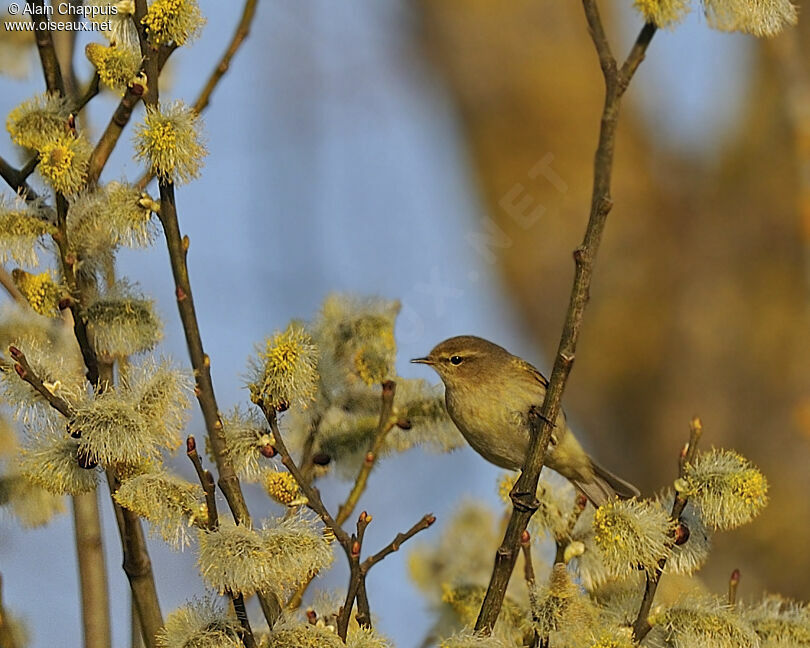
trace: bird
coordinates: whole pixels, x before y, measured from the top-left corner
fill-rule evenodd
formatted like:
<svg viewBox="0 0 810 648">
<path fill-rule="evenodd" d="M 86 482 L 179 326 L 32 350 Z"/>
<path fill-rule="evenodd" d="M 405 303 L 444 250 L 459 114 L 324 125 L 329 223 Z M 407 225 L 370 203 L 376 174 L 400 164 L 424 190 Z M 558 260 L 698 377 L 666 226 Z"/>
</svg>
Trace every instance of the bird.
<svg viewBox="0 0 810 648">
<path fill-rule="evenodd" d="M 426 357 L 411 359 L 412 363 L 429 365 L 438 374 L 445 386 L 445 405 L 450 418 L 473 449 L 491 464 L 510 470 L 521 470 L 529 444 L 528 412 L 532 406 L 541 407 L 549 382 L 533 365 L 496 344 L 477 336 L 463 335 L 446 339 L 435 346 Z M 568 425 L 562 409 L 557 417 L 544 464 L 565 477 L 597 507 L 614 498 L 629 499 L 640 495 L 638 488 L 604 468 L 589 457 Z"/>
</svg>

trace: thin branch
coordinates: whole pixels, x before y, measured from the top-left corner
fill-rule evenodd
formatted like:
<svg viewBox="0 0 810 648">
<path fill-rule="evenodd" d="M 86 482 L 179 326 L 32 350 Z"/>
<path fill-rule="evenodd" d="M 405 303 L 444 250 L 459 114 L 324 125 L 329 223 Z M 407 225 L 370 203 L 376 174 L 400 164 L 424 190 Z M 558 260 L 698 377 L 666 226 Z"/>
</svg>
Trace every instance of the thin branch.
<svg viewBox="0 0 810 648">
<path fill-rule="evenodd" d="M 215 485 L 211 473 L 203 468 L 201 459 L 196 448 L 196 441 L 193 435 L 189 435 L 186 441 L 187 455 L 193 464 L 199 480 L 205 494 L 208 514 L 205 528 L 210 531 L 216 530 L 219 524 L 215 495 Z M 246 648 L 256 648 L 256 641 L 248 618 L 243 595 L 229 591 L 236 615 L 242 627 L 241 638 Z"/>
<path fill-rule="evenodd" d="M 231 61 L 249 34 L 259 0 L 246 0 L 243 9 L 240 20 L 232 37 L 226 49 L 197 98 L 193 106 L 194 111 L 199 114 L 207 107 L 214 90 L 222 78 L 230 68 Z M 144 190 L 154 176 L 151 172 L 146 172 L 135 185 L 141 190 Z"/>
<path fill-rule="evenodd" d="M 348 556 L 350 555 L 352 546 L 352 539 L 342 527 L 332 516 L 324 505 L 319 490 L 304 478 L 300 469 L 290 454 L 283 439 L 278 424 L 275 410 L 262 406 L 261 408 L 270 426 L 274 439 L 274 446 L 280 456 L 282 463 L 293 476 L 307 499 L 307 506 L 317 514 L 341 545 Z"/>
<path fill-rule="evenodd" d="M 28 306 L 28 302 L 19 290 L 13 280 L 13 277 L 8 273 L 4 267 L 0 266 L 0 284 L 14 301 L 21 305 L 26 307 Z"/>
<path fill-rule="evenodd" d="M 633 624 L 633 634 L 637 642 L 641 642 L 651 629 L 648 619 L 657 588 L 663 573 L 667 560 L 663 557 L 659 562 L 654 573 L 647 572 L 644 595 L 636 618 Z M 679 457 L 679 478 L 684 479 L 686 467 L 692 463 L 696 454 L 698 441 L 702 435 L 702 425 L 700 419 L 695 416 L 690 423 L 690 440 L 684 447 Z M 673 522 L 678 523 L 687 503 L 687 498 L 680 493 L 676 492 L 670 517 Z"/>
<path fill-rule="evenodd" d="M 345 643 L 353 605 L 361 589 L 363 590 L 364 608 L 362 612 L 366 615 L 363 619 L 370 626 L 370 611 L 365 586 L 365 577 L 360 568 L 360 558 L 365 531 L 372 518 L 364 510 L 358 518 L 356 534 L 351 535 L 351 546 L 347 556 L 349 560 L 350 574 L 346 597 L 344 604 L 339 611 L 337 622 L 337 634 Z M 362 626 L 361 617 L 361 612 L 358 612 L 357 620 Z"/>
<path fill-rule="evenodd" d="M 125 92 L 91 154 L 88 165 L 88 186 L 92 185 L 97 182 L 100 176 L 131 117 L 133 110 L 144 94 L 144 86 L 137 83 L 127 88 Z M 172 46 L 161 48 L 157 54 L 157 69 L 155 73 L 159 74 L 165 63 L 176 48 Z M 147 83 L 157 83 L 157 76 L 153 80 L 146 71 L 147 76 Z M 144 64 L 144 72 L 147 66 Z"/>
<path fill-rule="evenodd" d="M 336 516 L 336 523 L 341 527 L 353 512 L 366 489 L 370 474 L 382 449 L 385 438 L 397 422 L 391 416 L 396 388 L 396 383 L 392 381 L 386 381 L 382 384 L 381 409 L 377 427 L 369 449 L 346 501 L 340 507 Z M 314 423 L 306 440 L 301 460 L 301 475 L 304 480 L 311 482 L 312 463 L 311 459 L 317 427 Z M 301 604 L 304 594 L 318 573 L 313 573 L 301 583 L 285 605 L 289 609 L 297 609 Z"/>
<path fill-rule="evenodd" d="M 43 21 L 34 20 L 35 39 L 48 91 L 57 93 L 61 96 L 66 95 L 60 66 L 56 54 L 50 30 L 39 28 Z M 34 6 L 34 15 L 47 15 L 46 6 L 44 0 L 32 0 L 31 4 Z"/>
<path fill-rule="evenodd" d="M 478 632 L 490 634 L 500 612 L 508 583 L 516 561 L 520 537 L 532 515 L 537 510 L 536 490 L 547 447 L 561 407 L 562 395 L 573 364 L 590 288 L 593 267 L 612 202 L 610 194 L 615 141 L 620 101 L 655 31 L 655 26 L 645 24 L 620 74 L 606 37 L 595 0 L 582 0 L 585 14 L 603 74 L 606 90 L 598 144 L 594 164 L 594 179 L 589 220 L 582 244 L 574 253 L 575 275 L 565 322 L 548 387 L 540 412 L 534 408 L 529 412 L 530 442 L 521 473 L 512 491 L 513 510 L 502 542 L 496 554 L 492 575 L 475 627 Z"/>
<path fill-rule="evenodd" d="M 209 471 L 204 469 L 199 455 L 196 448 L 196 441 L 193 435 L 189 435 L 186 442 L 187 450 L 187 455 L 193 464 L 199 480 L 205 494 L 208 517 L 206 526 L 210 531 L 218 527 L 218 515 L 215 494 L 215 486 L 213 477 Z"/>
<path fill-rule="evenodd" d="M 123 556 L 122 567 L 129 581 L 132 597 L 140 622 L 145 648 L 157 648 L 157 632 L 163 627 L 163 619 L 150 558 L 148 551 L 140 517 L 135 513 L 119 505 L 114 496 L 120 486 L 120 480 L 115 469 L 107 466 L 105 472 L 119 530 Z M 109 362 L 100 362 L 97 381 L 94 385 L 97 393 L 113 388 L 115 381 L 113 364 Z"/>
<path fill-rule="evenodd" d="M 29 384 L 35 390 L 56 410 L 69 419 L 72 415 L 72 411 L 68 403 L 63 399 L 49 390 L 45 385 L 43 381 L 30 366 L 24 353 L 18 348 L 14 346 L 9 346 L 9 353 L 14 362 L 14 369 L 20 378 Z"/>
<path fill-rule="evenodd" d="M 339 508 L 336 518 L 337 523 L 341 525 L 351 516 L 367 486 L 369 476 L 382 449 L 387 435 L 396 424 L 396 420 L 392 418 L 393 404 L 397 384 L 389 379 L 382 384 L 381 409 L 377 427 L 371 445 L 357 476 L 352 489 L 343 505 Z"/>
<path fill-rule="evenodd" d="M 122 567 L 128 579 L 132 593 L 132 598 L 140 623 L 142 635 L 146 648 L 157 648 L 156 634 L 164 625 L 153 573 L 140 518 L 133 512 L 119 505 L 113 497 L 120 486 L 120 482 L 112 469 L 108 468 L 106 472 L 110 494 L 112 499 L 122 547 L 123 557 Z"/>
<path fill-rule="evenodd" d="M 110 610 L 106 563 L 104 554 L 97 491 L 72 496 L 75 540 L 79 575 L 84 648 L 108 648 L 111 644 Z"/>
<path fill-rule="evenodd" d="M 175 201 L 174 185 L 162 179 L 159 184 L 161 207 L 159 214 L 168 250 L 170 263 L 175 284 L 175 294 L 181 321 L 196 382 L 195 393 L 200 406 L 219 475 L 218 484 L 224 495 L 236 523 L 250 525 L 251 519 L 239 481 L 230 458 L 225 451 L 225 441 L 210 370 L 210 359 L 204 350 L 192 294 L 187 264 L 189 238 L 181 236 Z M 143 23 L 147 8 L 146 0 L 135 0 L 134 18 L 138 31 L 142 55 L 144 59 L 142 69 L 147 77 L 147 86 L 143 94 L 143 101 L 147 107 L 157 106 L 159 99 L 159 75 L 163 65 L 173 50 L 165 48 L 156 49 L 149 44 Z M 271 628 L 281 613 L 281 605 L 271 593 L 259 592 L 262 610 Z M 118 128 L 115 141 L 126 122 Z"/>
<path fill-rule="evenodd" d="M 378 552 L 367 558 L 361 563 L 360 568 L 363 573 L 367 573 L 375 565 L 384 559 L 389 555 L 399 550 L 402 545 L 418 533 L 428 528 L 436 521 L 436 517 L 432 514 L 426 514 L 415 524 L 409 529 L 402 533 L 398 533 L 392 541 Z"/>
</svg>

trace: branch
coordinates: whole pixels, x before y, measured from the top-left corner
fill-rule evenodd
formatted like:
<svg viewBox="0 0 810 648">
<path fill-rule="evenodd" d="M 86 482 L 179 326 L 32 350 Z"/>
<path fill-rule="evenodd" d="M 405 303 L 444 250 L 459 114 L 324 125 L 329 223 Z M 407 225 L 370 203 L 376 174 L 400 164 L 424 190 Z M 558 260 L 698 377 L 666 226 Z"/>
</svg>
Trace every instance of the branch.
<svg viewBox="0 0 810 648">
<path fill-rule="evenodd" d="M 275 409 L 260 406 L 270 426 L 274 439 L 274 446 L 281 458 L 282 463 L 293 476 L 302 492 L 307 499 L 307 506 L 318 515 L 328 529 L 330 529 L 349 557 L 352 547 L 352 539 L 330 514 L 323 503 L 318 489 L 305 479 L 296 463 L 289 452 L 279 429 Z"/>
<path fill-rule="evenodd" d="M 202 463 L 196 448 L 196 441 L 193 435 L 189 435 L 186 440 L 187 454 L 193 465 L 205 494 L 208 514 L 205 528 L 210 531 L 215 530 L 219 525 L 215 494 L 215 485 L 211 473 L 203 468 Z M 229 591 L 236 615 L 242 627 L 241 638 L 246 648 L 256 648 L 257 644 L 250 625 L 243 595 Z"/>
<path fill-rule="evenodd" d="M 146 648 L 157 648 L 156 634 L 164 626 L 149 555 L 146 547 L 146 543 L 140 518 L 133 512 L 120 506 L 113 497 L 120 486 L 120 482 L 112 469 L 108 468 L 106 472 L 109 490 L 113 504 L 122 545 L 123 559 L 122 567 L 127 576 L 132 593 L 132 598 L 140 623 L 142 635 Z"/>
<path fill-rule="evenodd" d="M 426 514 L 415 524 L 410 529 L 403 533 L 398 533 L 394 539 L 381 550 L 364 560 L 361 564 L 361 570 L 365 575 L 375 565 L 384 559 L 389 555 L 399 550 L 402 544 L 420 532 L 428 528 L 436 521 L 436 517 L 432 514 Z"/>
<path fill-rule="evenodd" d="M 339 509 L 336 518 L 337 523 L 341 525 L 350 517 L 363 493 L 365 492 L 370 474 L 379 455 L 382 450 L 386 436 L 397 422 L 392 417 L 393 403 L 396 390 L 396 383 L 390 380 L 382 383 L 382 402 L 378 425 L 368 452 L 357 476 L 353 487 L 347 499 Z"/>
<path fill-rule="evenodd" d="M 144 86 L 136 83 L 127 88 L 91 155 L 89 160 L 87 185 L 89 186 L 97 182 L 124 129 L 128 123 L 136 105 L 143 97 L 145 90 Z M 153 58 L 157 65 L 152 71 L 154 78 L 150 73 L 145 59 L 142 69 L 147 78 L 147 86 L 153 82 L 156 86 L 158 82 L 158 76 L 166 62 L 177 47 L 173 45 L 163 47 L 155 52 Z M 140 24 L 140 18 L 136 16 L 136 24 Z"/>
<path fill-rule="evenodd" d="M 48 29 L 39 29 L 42 21 L 34 20 L 35 39 L 48 91 L 57 93 L 63 97 L 65 93 L 61 70 L 56 54 L 51 34 Z M 32 0 L 31 4 L 35 7 L 34 15 L 47 15 L 44 0 Z"/>
<path fill-rule="evenodd" d="M 491 579 L 474 630 L 489 635 L 501 610 L 507 586 L 516 561 L 520 537 L 538 505 L 535 494 L 546 451 L 555 422 L 560 412 L 562 395 L 573 364 L 585 309 L 588 299 L 594 261 L 600 244 L 607 216 L 612 205 L 610 193 L 615 140 L 620 101 L 655 31 L 655 26 L 645 24 L 627 60 L 619 73 L 604 31 L 595 0 L 582 0 L 585 14 L 603 74 L 606 90 L 598 145 L 594 163 L 594 179 L 589 220 L 582 244 L 574 252 L 575 276 L 564 326 L 549 383 L 540 412 L 533 408 L 529 411 L 530 443 L 521 473 L 512 491 L 513 510 L 502 543 L 497 551 Z"/>
<path fill-rule="evenodd" d="M 0 266 L 0 286 L 2 286 L 13 300 L 24 307 L 28 307 L 28 302 L 19 290 L 13 280 L 12 276 L 6 271 L 4 267 Z"/>
<path fill-rule="evenodd" d="M 84 648 L 108 648 L 111 644 L 110 615 L 106 563 L 104 554 L 97 491 L 72 496 L 75 540 L 79 573 Z"/>
<path fill-rule="evenodd" d="M 664 570 L 667 560 L 665 556 L 659 562 L 654 573 L 646 572 L 645 592 L 636 618 L 633 624 L 633 635 L 637 642 L 641 642 L 651 629 L 648 619 L 656 591 Z M 684 447 L 679 457 L 679 479 L 685 478 L 685 468 L 693 462 L 697 449 L 697 444 L 702 434 L 702 424 L 699 418 L 695 417 L 690 423 L 690 440 Z M 669 519 L 678 524 L 687 503 L 687 498 L 677 491 Z"/>
<path fill-rule="evenodd" d="M 206 528 L 212 530 L 218 527 L 218 515 L 215 494 L 215 486 L 213 477 L 209 471 L 204 469 L 200 458 L 196 448 L 196 441 L 193 435 L 189 435 L 186 442 L 187 450 L 187 455 L 193 464 L 199 480 L 205 494 L 208 516 Z"/>
<path fill-rule="evenodd" d="M 49 390 L 44 384 L 42 380 L 31 367 L 22 351 L 18 348 L 14 346 L 9 346 L 9 353 L 14 362 L 14 369 L 20 378 L 26 382 L 46 400 L 51 406 L 69 420 L 72 416 L 71 406 L 63 399 Z"/>
<path fill-rule="evenodd" d="M 356 508 L 360 498 L 366 489 L 369 476 L 380 453 L 386 436 L 396 423 L 391 417 L 396 387 L 395 381 L 386 381 L 382 384 L 381 409 L 378 425 L 369 449 L 349 495 L 343 505 L 339 508 L 336 518 L 337 524 L 342 526 Z M 311 481 L 311 475 L 313 464 L 311 460 L 315 437 L 318 425 L 314 423 L 306 439 L 301 459 L 301 475 L 304 480 Z M 287 602 L 286 607 L 296 609 L 301 605 L 304 594 L 318 573 L 313 573 L 301 583 Z"/>
<path fill-rule="evenodd" d="M 210 76 L 206 84 L 201 91 L 193 106 L 193 110 L 199 114 L 207 107 L 214 90 L 229 68 L 233 58 L 249 34 L 250 28 L 254 19 L 258 0 L 246 0 L 240 20 L 228 46 Z M 136 185 L 139 190 L 144 190 L 149 183 L 154 177 L 153 173 L 147 172 L 139 180 Z"/>
<path fill-rule="evenodd" d="M 175 201 L 174 185 L 162 179 L 159 183 L 161 202 L 159 215 L 168 249 L 170 263 L 175 284 L 175 294 L 181 321 L 195 378 L 195 394 L 200 406 L 219 475 L 218 484 L 225 497 L 236 524 L 251 525 L 251 519 L 240 484 L 230 458 L 226 452 L 224 435 L 210 371 L 210 359 L 204 350 L 192 294 L 187 264 L 189 238 L 181 236 Z M 155 49 L 148 42 L 142 20 L 147 10 L 146 0 L 135 0 L 135 10 L 134 15 L 144 59 L 143 68 L 147 78 L 147 87 L 142 97 L 146 106 L 157 106 L 159 99 L 159 75 L 163 64 L 174 49 L 168 48 Z M 261 606 L 269 626 L 273 626 L 281 612 L 280 604 L 271 593 L 258 592 Z M 122 125 L 114 139 L 119 135 Z"/>
<path fill-rule="evenodd" d="M 360 515 L 357 522 L 357 532 L 351 538 L 351 546 L 347 556 L 349 560 L 350 572 L 349 583 L 345 601 L 339 612 L 337 622 L 337 634 L 345 643 L 352 609 L 361 587 L 363 591 L 364 607 L 362 612 L 358 612 L 357 621 L 361 624 L 361 614 L 365 614 L 363 621 L 370 626 L 370 611 L 365 586 L 365 577 L 360 568 L 360 558 L 365 531 L 372 518 L 364 510 Z"/>
</svg>

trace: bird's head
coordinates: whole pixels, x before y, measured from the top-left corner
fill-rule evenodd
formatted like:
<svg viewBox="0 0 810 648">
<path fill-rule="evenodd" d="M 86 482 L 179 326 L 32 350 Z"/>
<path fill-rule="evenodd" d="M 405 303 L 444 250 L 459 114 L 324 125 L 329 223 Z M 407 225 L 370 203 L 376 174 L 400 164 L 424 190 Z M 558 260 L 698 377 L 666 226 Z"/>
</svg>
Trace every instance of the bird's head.
<svg viewBox="0 0 810 648">
<path fill-rule="evenodd" d="M 505 364 L 510 355 L 505 349 L 480 337 L 472 336 L 458 336 L 444 340 L 433 348 L 427 356 L 420 358 L 414 358 L 410 362 L 429 365 L 435 370 L 448 388 L 474 385 L 498 372 Z"/>
</svg>

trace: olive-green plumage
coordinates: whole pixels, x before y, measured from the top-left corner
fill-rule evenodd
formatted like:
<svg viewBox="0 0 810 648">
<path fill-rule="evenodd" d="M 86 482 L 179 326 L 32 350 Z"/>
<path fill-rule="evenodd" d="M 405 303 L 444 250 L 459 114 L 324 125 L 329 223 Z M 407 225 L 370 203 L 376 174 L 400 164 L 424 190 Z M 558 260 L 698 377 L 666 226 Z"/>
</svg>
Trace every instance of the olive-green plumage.
<svg viewBox="0 0 810 648">
<path fill-rule="evenodd" d="M 441 342 L 425 357 L 412 360 L 432 367 L 444 382 L 446 406 L 450 417 L 473 449 L 490 462 L 505 469 L 518 470 L 522 466 L 529 443 L 527 415 L 531 406 L 541 407 L 549 383 L 535 367 L 496 344 L 475 336 L 457 336 Z M 639 494 L 637 489 L 596 464 L 585 452 L 568 426 L 562 410 L 558 416 L 545 464 L 571 481 L 597 506 L 613 496 L 628 498 Z"/>
</svg>

